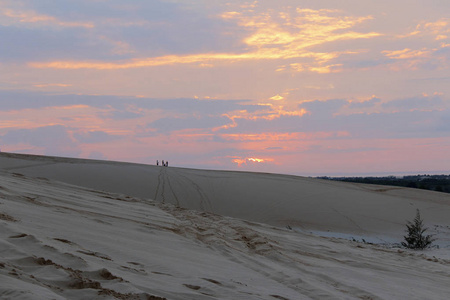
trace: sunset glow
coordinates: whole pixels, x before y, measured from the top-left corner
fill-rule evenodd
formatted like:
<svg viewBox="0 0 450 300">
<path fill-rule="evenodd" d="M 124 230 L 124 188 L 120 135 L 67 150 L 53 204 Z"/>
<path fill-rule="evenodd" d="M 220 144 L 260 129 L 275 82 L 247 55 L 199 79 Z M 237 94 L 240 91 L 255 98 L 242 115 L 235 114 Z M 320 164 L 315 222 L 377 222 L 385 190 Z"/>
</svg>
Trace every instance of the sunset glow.
<svg viewBox="0 0 450 300">
<path fill-rule="evenodd" d="M 117 160 L 153 164 L 158 159 L 170 160 L 173 166 L 215 169 L 244 170 L 309 175 L 427 172 L 450 172 L 450 96 L 450 1 L 380 1 L 369 3 L 353 0 L 343 2 L 282 0 L 278 1 L 104 1 L 72 0 L 56 1 L 0 0 L 0 128 L 1 151 Z"/>
<path fill-rule="evenodd" d="M 242 167 L 243 165 L 247 165 L 247 163 L 267 163 L 272 162 L 275 160 L 270 158 L 264 158 L 266 159 L 260 158 L 249 157 L 247 158 L 234 158 L 233 161 L 235 163 L 239 166 Z"/>
</svg>

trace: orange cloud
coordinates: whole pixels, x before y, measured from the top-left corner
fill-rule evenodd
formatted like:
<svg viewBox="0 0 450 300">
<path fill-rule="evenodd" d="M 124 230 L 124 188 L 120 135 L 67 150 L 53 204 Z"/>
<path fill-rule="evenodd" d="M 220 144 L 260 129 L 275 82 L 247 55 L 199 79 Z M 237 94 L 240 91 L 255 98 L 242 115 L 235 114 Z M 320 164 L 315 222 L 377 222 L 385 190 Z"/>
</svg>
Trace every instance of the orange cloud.
<svg viewBox="0 0 450 300">
<path fill-rule="evenodd" d="M 408 48 L 404 48 L 406 49 L 394 51 L 385 50 L 387 51 L 382 51 L 386 56 L 392 59 L 408 59 L 429 56 L 432 51 L 424 49 L 422 50 L 412 50 Z"/>
<path fill-rule="evenodd" d="M 6 8 L 2 8 L 1 13 L 4 16 L 8 18 L 21 23 L 37 23 L 49 25 L 55 25 L 63 27 L 77 27 L 92 28 L 95 26 L 91 23 L 87 22 L 70 22 L 59 20 L 58 18 L 50 16 L 37 13 L 33 11 L 17 11 L 10 9 Z"/>
<path fill-rule="evenodd" d="M 249 161 L 249 163 L 263 163 L 272 162 L 275 160 L 272 158 L 265 158 L 247 157 L 243 158 L 239 157 L 230 157 L 233 158 L 232 161 L 232 162 L 236 163 L 240 168 L 242 165 L 246 165 Z"/>
<path fill-rule="evenodd" d="M 429 31 L 436 36 L 435 39 L 438 40 L 447 39 L 449 34 L 450 34 L 450 19 L 444 18 L 435 22 L 431 22 L 423 24 L 423 28 L 428 31 Z"/>
<path fill-rule="evenodd" d="M 245 110 L 240 111 L 236 111 L 232 113 L 222 114 L 231 120 L 230 124 L 225 125 L 212 129 L 212 131 L 217 131 L 221 129 L 226 129 L 233 128 L 237 126 L 236 119 L 257 120 L 262 120 L 260 119 L 271 121 L 279 118 L 285 116 L 296 116 L 301 117 L 306 114 L 310 114 L 311 113 L 304 109 L 294 110 L 285 110 L 283 106 L 277 106 L 270 104 L 258 104 L 261 106 L 265 106 L 270 107 L 270 110 L 268 111 L 254 113 L 250 113 Z"/>
<path fill-rule="evenodd" d="M 234 62 L 252 60 L 280 60 L 300 58 L 308 58 L 312 60 L 307 68 L 301 68 L 298 64 L 297 71 L 309 70 L 313 72 L 326 73 L 331 71 L 335 65 L 326 63 L 344 54 L 354 54 L 354 51 L 346 51 L 325 53 L 308 50 L 308 48 L 326 43 L 342 40 L 365 39 L 377 37 L 382 34 L 376 32 L 362 33 L 347 30 L 362 22 L 372 19 L 372 16 L 360 17 L 345 17 L 337 15 L 335 11 L 329 10 L 297 10 L 297 15 L 293 17 L 285 15 L 284 22 L 280 22 L 273 17 L 274 12 L 248 16 L 249 11 L 240 13 L 233 11 L 224 13 L 220 17 L 227 20 L 235 20 L 239 26 L 246 27 L 254 30 L 248 37 L 244 38 L 242 42 L 249 46 L 248 51 L 243 53 L 204 53 L 189 55 L 169 55 L 157 57 L 140 58 L 118 62 L 76 61 L 33 62 L 28 65 L 34 68 L 72 69 L 88 69 L 107 70 L 137 68 L 181 64 L 192 64 L 199 63 L 203 66 L 207 66 L 216 61 L 229 61 Z"/>
<path fill-rule="evenodd" d="M 433 63 L 439 66 L 439 68 L 446 68 L 448 65 L 448 57 L 443 53 L 439 51 L 443 49 L 449 47 L 449 44 L 441 43 L 439 47 L 428 49 L 430 48 L 423 48 L 419 50 L 414 50 L 407 48 L 402 50 L 398 50 L 390 51 L 391 50 L 382 51 L 383 54 L 391 59 L 400 61 L 396 63 L 391 65 L 391 69 L 398 71 L 404 69 L 416 70 L 422 65 L 426 63 Z"/>
<path fill-rule="evenodd" d="M 270 24 L 269 27 L 263 28 L 259 30 L 254 34 L 244 40 L 246 44 L 254 46 L 277 45 L 290 44 L 296 40 L 296 36 L 288 32 L 283 31 L 279 28 L 277 24 Z"/>
<path fill-rule="evenodd" d="M 434 22 L 422 22 L 417 25 L 414 31 L 404 35 L 399 35 L 396 37 L 403 38 L 407 38 L 413 36 L 420 35 L 424 36 L 429 35 L 433 35 L 435 38 L 435 40 L 439 40 L 448 39 L 450 34 L 450 18 L 442 18 Z"/>
<path fill-rule="evenodd" d="M 247 160 L 255 162 L 259 162 L 257 163 L 261 162 L 265 162 L 266 160 L 265 159 L 255 158 L 247 158 Z"/>
<path fill-rule="evenodd" d="M 272 100 L 279 101 L 284 99 L 284 97 L 278 94 L 274 96 L 268 99 Z"/>
<path fill-rule="evenodd" d="M 231 161 L 238 164 L 238 166 L 241 166 L 246 163 L 246 159 L 236 158 Z"/>
<path fill-rule="evenodd" d="M 239 12 L 233 11 L 229 11 L 231 12 L 226 12 L 220 15 L 221 18 L 226 19 L 232 19 L 237 17 L 241 15 L 241 13 Z"/>
<path fill-rule="evenodd" d="M 250 3 L 245 3 L 240 5 L 239 7 L 244 8 L 249 8 L 251 9 L 256 7 L 258 3 L 258 1 L 254 1 Z"/>
<path fill-rule="evenodd" d="M 137 68 L 179 64 L 188 64 L 211 61 L 214 60 L 237 60 L 250 59 L 252 54 L 233 54 L 219 53 L 217 54 L 201 54 L 180 56 L 176 55 L 170 55 L 152 58 L 134 59 L 117 63 L 94 62 L 64 61 L 57 61 L 46 63 L 37 63 L 39 62 L 30 63 L 29 66 L 36 68 L 70 69 L 88 69 L 107 70 L 122 69 Z"/>
<path fill-rule="evenodd" d="M 226 140 L 248 142 L 263 142 L 296 141 L 300 140 L 304 141 L 307 140 L 326 139 L 335 137 L 339 137 L 350 136 L 350 133 L 345 131 L 339 131 L 337 132 L 312 132 L 314 133 L 296 132 L 289 133 L 283 132 L 275 132 L 247 134 L 243 133 L 231 134 L 222 134 L 219 136 Z"/>
<path fill-rule="evenodd" d="M 38 88 L 55 87 L 69 87 L 73 85 L 69 84 L 55 83 L 50 83 L 48 84 L 34 84 L 33 86 Z"/>
<path fill-rule="evenodd" d="M 309 69 L 310 71 L 324 74 L 327 73 L 336 73 L 341 71 L 339 70 L 341 69 L 337 68 L 342 66 L 342 64 L 334 64 L 332 65 L 321 66 L 315 67 L 310 67 Z"/>
</svg>

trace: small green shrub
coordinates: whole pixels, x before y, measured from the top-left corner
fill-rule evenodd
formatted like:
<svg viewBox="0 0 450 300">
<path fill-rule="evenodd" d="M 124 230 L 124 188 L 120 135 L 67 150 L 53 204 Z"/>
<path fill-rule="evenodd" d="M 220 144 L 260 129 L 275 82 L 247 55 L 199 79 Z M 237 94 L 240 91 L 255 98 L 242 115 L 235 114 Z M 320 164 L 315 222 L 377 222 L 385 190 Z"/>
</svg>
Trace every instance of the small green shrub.
<svg viewBox="0 0 450 300">
<path fill-rule="evenodd" d="M 407 229 L 406 231 L 408 235 L 404 236 L 405 242 L 400 243 L 405 247 L 411 249 L 417 249 L 421 250 L 431 246 L 432 242 L 436 240 L 431 237 L 434 235 L 423 235 L 428 228 L 424 228 L 423 221 L 421 218 L 419 209 L 417 209 L 416 216 L 412 222 L 408 221 L 406 225 Z"/>
</svg>

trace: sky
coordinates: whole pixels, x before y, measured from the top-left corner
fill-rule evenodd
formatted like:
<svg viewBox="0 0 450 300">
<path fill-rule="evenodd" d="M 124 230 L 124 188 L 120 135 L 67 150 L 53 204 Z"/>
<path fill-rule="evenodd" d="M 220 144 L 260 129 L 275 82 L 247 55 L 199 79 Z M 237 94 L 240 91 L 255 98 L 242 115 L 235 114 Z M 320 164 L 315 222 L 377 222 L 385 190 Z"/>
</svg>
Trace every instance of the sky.
<svg viewBox="0 0 450 300">
<path fill-rule="evenodd" d="M 252 171 L 314 176 L 363 175 L 417 173 L 450 173 L 450 0 L 343 1 L 327 0 L 228 1 L 224 0 L 58 0 L 0 0 L 0 151 L 111 160 L 153 164 L 164 159 L 172 166 L 195 168 Z"/>
</svg>

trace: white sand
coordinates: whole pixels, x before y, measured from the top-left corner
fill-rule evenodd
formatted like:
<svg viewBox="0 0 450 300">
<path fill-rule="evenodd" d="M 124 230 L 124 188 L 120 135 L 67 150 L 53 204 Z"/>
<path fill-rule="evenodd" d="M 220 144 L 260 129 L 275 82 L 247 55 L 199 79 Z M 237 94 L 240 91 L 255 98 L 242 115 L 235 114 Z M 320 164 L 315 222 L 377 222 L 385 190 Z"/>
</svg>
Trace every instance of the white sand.
<svg viewBox="0 0 450 300">
<path fill-rule="evenodd" d="M 0 159 L 0 215 L 0 299 L 159 299 L 151 296 L 173 299 L 448 299 L 450 271 L 450 195 L 411 189 L 350 184 L 283 175 L 194 170 L 108 162 L 3 154 Z M 438 234 L 440 248 L 421 252 L 315 236 L 306 232 L 320 232 L 332 236 L 341 235 L 401 242 L 405 221 L 413 218 L 418 207 L 431 231 Z M 298 230 L 287 230 L 286 224 Z"/>
</svg>

